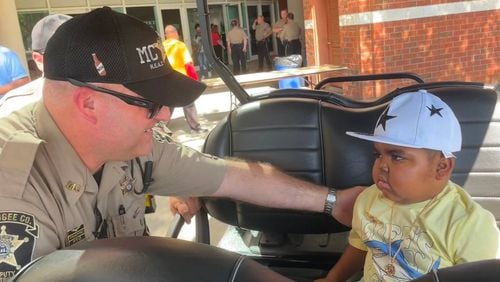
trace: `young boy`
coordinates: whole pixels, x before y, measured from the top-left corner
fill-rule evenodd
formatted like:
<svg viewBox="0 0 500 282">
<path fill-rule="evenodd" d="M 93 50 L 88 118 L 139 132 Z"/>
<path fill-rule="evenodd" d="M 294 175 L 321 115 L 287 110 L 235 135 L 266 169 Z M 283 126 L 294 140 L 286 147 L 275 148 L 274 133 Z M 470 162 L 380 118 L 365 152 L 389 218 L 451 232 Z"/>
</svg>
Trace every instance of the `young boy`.
<svg viewBox="0 0 500 282">
<path fill-rule="evenodd" d="M 327 275 L 325 281 L 344 281 L 364 268 L 364 281 L 406 281 L 414 279 L 434 269 L 447 267 L 462 263 L 499 257 L 499 232 L 492 214 L 473 201 L 461 187 L 449 180 L 455 164 L 455 156 L 451 153 L 461 151 L 461 131 L 460 126 L 452 110 L 439 98 L 423 90 L 414 93 L 406 93 L 394 98 L 378 120 L 373 134 L 347 132 L 348 135 L 374 142 L 376 160 L 372 168 L 373 185 L 360 194 L 355 204 L 352 228 L 349 238 L 349 244 L 340 260 Z"/>
</svg>

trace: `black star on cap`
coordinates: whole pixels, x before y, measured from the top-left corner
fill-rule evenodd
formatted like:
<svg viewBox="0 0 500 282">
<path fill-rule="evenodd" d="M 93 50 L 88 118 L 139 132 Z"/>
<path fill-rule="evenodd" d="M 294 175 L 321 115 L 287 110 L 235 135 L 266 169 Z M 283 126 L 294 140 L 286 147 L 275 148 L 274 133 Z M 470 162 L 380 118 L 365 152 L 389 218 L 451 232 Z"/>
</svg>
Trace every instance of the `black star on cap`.
<svg viewBox="0 0 500 282">
<path fill-rule="evenodd" d="M 384 132 L 386 127 L 386 122 L 389 120 L 394 118 L 398 116 L 394 116 L 388 115 L 389 107 L 390 106 L 388 106 L 380 117 L 376 127 L 379 127 L 377 126 L 382 125 Z"/>
<path fill-rule="evenodd" d="M 440 115 L 438 116 L 443 117 L 440 112 L 443 108 L 435 108 L 435 106 L 434 105 L 430 105 L 433 107 L 431 109 L 428 105 L 427 107 L 430 111 L 430 116 L 433 116 L 435 114 Z"/>
</svg>

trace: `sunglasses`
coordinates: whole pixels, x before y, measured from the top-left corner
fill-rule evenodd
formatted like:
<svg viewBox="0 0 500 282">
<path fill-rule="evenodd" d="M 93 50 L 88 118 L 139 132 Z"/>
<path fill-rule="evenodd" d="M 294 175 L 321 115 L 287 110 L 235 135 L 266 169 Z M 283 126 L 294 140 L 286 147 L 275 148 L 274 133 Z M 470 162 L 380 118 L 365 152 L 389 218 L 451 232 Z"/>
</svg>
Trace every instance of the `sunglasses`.
<svg viewBox="0 0 500 282">
<path fill-rule="evenodd" d="M 66 79 L 72 84 L 79 87 L 85 87 L 93 90 L 99 92 L 111 95 L 116 97 L 120 99 L 127 104 L 139 107 L 149 109 L 149 114 L 148 119 L 152 119 L 157 116 L 163 106 L 163 105 L 158 104 L 149 100 L 143 98 L 131 96 L 126 94 L 115 91 L 97 86 L 92 84 L 79 81 L 71 78 Z"/>
</svg>

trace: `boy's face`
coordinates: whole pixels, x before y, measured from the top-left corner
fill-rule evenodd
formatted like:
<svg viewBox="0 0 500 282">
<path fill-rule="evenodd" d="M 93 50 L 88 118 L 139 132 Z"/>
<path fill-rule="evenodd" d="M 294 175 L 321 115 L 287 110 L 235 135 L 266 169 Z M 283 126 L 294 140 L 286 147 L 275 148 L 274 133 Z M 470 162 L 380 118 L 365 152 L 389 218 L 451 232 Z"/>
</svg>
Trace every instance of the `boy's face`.
<svg viewBox="0 0 500 282">
<path fill-rule="evenodd" d="M 387 198 L 401 204 L 406 204 L 419 202 L 430 199 L 439 193 L 444 187 L 448 181 L 449 175 L 448 171 L 442 171 L 443 165 L 451 165 L 452 161 L 443 157 L 440 152 L 423 149 L 419 149 L 404 147 L 381 143 L 374 143 L 376 159 L 373 166 L 372 175 L 374 182 L 377 186 Z"/>
</svg>

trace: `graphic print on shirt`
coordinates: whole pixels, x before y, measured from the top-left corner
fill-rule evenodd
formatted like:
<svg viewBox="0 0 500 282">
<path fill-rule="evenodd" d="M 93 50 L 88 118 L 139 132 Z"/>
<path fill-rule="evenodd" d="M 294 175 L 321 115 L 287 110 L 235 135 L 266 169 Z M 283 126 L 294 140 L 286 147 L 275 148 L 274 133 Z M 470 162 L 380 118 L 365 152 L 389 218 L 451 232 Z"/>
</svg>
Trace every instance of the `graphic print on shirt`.
<svg viewBox="0 0 500 282">
<path fill-rule="evenodd" d="M 373 230 L 373 232 L 364 232 L 368 237 L 363 243 L 372 251 L 372 265 L 378 274 L 378 278 L 370 281 L 378 281 L 378 279 L 393 281 L 407 281 L 415 279 L 425 274 L 434 269 L 438 269 L 440 265 L 441 261 L 440 257 L 435 260 L 429 255 L 434 245 L 425 232 L 423 232 L 419 227 L 407 226 L 402 227 L 395 224 L 390 228 L 388 224 L 377 224 L 369 223 L 365 225 L 365 230 Z M 390 243 L 388 243 L 389 239 L 389 232 L 392 233 Z"/>
</svg>

